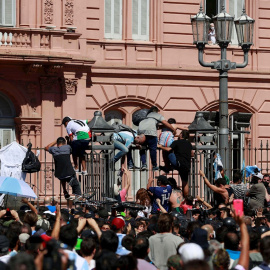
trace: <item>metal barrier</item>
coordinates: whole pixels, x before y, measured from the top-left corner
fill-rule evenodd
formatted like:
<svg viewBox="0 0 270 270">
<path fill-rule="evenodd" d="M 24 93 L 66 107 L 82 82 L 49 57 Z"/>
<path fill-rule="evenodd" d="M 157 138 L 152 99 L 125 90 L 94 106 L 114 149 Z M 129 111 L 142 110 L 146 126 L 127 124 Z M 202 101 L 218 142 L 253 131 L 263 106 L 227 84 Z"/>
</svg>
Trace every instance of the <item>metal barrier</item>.
<svg viewBox="0 0 270 270">
<path fill-rule="evenodd" d="M 95 193 L 94 199 L 101 200 L 105 197 L 113 197 L 113 186 L 117 179 L 117 174 L 120 168 L 120 161 L 117 162 L 113 169 L 113 159 L 115 152 L 114 150 L 89 150 L 87 154 L 87 166 L 88 176 L 77 175 L 81 184 L 82 192 L 87 193 Z M 63 198 L 61 192 L 60 181 L 54 177 L 54 163 L 51 155 L 43 149 L 39 149 L 41 152 L 40 162 L 41 160 L 41 171 L 37 173 L 28 174 L 26 180 L 29 183 L 40 199 L 47 195 L 51 196 L 62 202 Z M 194 196 L 198 195 L 208 201 L 212 201 L 212 194 L 208 188 L 204 186 L 204 181 L 197 175 L 200 169 L 204 171 L 210 182 L 214 183 L 213 164 L 216 152 L 212 149 L 197 150 L 194 157 L 191 161 L 191 170 L 189 178 L 190 193 Z M 241 170 L 243 161 L 245 159 L 245 165 L 256 165 L 262 169 L 262 174 L 269 173 L 270 168 L 268 164 L 269 158 L 269 145 L 267 140 L 264 145 L 262 141 L 259 148 L 252 148 L 250 144 L 245 148 L 234 148 L 226 150 L 230 157 L 232 168 L 228 175 L 231 180 L 233 172 Z M 136 193 L 139 188 L 146 188 L 147 182 L 149 177 L 153 177 L 163 173 L 163 171 L 152 172 L 151 168 L 151 164 L 148 151 L 147 152 L 147 170 L 145 171 L 138 169 L 130 171 L 129 174 L 131 181 L 131 186 L 128 192 L 128 200 L 134 200 Z M 141 163 L 138 149 L 132 147 L 132 155 L 135 166 L 140 167 Z M 179 186 L 181 186 L 181 180 L 176 170 L 166 176 L 175 178 Z M 162 153 L 158 149 L 157 156 L 158 164 L 162 166 Z M 126 186 L 126 179 L 123 179 L 122 187 Z M 242 160 L 234 160 L 241 155 Z"/>
</svg>

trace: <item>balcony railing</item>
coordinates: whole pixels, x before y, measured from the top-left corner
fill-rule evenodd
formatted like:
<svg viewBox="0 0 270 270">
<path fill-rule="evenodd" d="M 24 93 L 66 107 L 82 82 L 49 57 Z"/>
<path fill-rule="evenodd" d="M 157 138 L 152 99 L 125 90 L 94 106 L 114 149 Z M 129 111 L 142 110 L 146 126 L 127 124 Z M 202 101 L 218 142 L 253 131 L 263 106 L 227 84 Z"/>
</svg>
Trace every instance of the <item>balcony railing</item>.
<svg viewBox="0 0 270 270">
<path fill-rule="evenodd" d="M 72 32 L 68 32 L 63 30 L 50 30 L 41 28 L 37 29 L 25 28 L 6 28 L 0 27 L 0 48 L 19 49 L 32 49 L 36 50 L 43 49 L 51 49 L 59 51 L 60 50 L 65 50 L 70 51 L 79 50 L 79 45 L 78 40 L 81 34 Z M 64 42 L 66 38 L 70 42 Z"/>
</svg>

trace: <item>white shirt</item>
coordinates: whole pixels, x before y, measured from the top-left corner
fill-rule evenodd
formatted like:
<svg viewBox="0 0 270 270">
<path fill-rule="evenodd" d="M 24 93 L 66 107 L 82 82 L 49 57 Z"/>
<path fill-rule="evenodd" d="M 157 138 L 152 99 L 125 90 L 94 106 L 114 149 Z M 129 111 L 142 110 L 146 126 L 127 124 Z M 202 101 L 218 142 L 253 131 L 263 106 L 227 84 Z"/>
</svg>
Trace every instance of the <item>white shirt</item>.
<svg viewBox="0 0 270 270">
<path fill-rule="evenodd" d="M 66 249 L 64 249 L 64 252 L 68 254 L 69 255 L 69 259 L 73 259 L 75 256 L 75 262 L 76 270 L 89 270 L 89 266 L 86 260 L 82 257 L 77 254 L 75 250 L 71 251 Z"/>
<path fill-rule="evenodd" d="M 69 136 L 72 135 L 74 135 L 73 140 L 77 140 L 77 132 L 81 131 L 87 133 L 90 131 L 89 127 L 86 120 L 72 120 L 70 121 L 69 121 L 66 127 L 67 132 Z"/>
<path fill-rule="evenodd" d="M 250 270 L 261 270 L 263 269 L 258 266 L 255 267 Z M 270 269 L 270 264 L 268 266 Z"/>
<path fill-rule="evenodd" d="M 212 42 L 212 44 L 216 44 L 216 41 L 215 30 L 216 29 L 212 30 L 208 33 L 208 40 Z"/>
<path fill-rule="evenodd" d="M 96 265 L 96 261 L 92 259 L 89 264 L 89 270 L 95 269 Z"/>
</svg>

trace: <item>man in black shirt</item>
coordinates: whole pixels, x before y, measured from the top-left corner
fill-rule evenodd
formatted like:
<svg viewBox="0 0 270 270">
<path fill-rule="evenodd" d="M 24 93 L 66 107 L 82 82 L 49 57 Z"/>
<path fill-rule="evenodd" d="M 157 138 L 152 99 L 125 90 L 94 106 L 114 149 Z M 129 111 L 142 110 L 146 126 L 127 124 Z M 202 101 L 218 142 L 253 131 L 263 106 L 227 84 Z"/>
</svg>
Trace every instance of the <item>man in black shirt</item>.
<svg viewBox="0 0 270 270">
<path fill-rule="evenodd" d="M 66 188 L 66 183 L 68 183 L 72 188 L 72 193 L 75 195 L 81 195 L 81 189 L 78 180 L 77 180 L 75 172 L 70 160 L 70 155 L 72 151 L 70 145 L 67 145 L 66 142 L 65 138 L 61 137 L 60 136 L 57 140 L 51 143 L 45 147 L 45 150 L 52 154 L 55 162 L 55 176 L 59 179 L 63 189 L 64 195 L 66 199 L 69 199 L 70 197 Z"/>
<path fill-rule="evenodd" d="M 182 187 L 184 198 L 188 195 L 189 191 L 188 182 L 188 176 L 190 171 L 190 167 L 191 157 L 195 156 L 193 151 L 191 143 L 188 141 L 189 137 L 189 132 L 185 130 L 183 130 L 180 134 L 178 140 L 174 141 L 170 146 L 171 147 L 165 147 L 161 145 L 158 145 L 158 147 L 166 151 L 170 152 L 168 156 L 169 159 L 171 164 L 174 169 L 178 170 L 180 176 L 181 176 L 182 183 Z"/>
</svg>

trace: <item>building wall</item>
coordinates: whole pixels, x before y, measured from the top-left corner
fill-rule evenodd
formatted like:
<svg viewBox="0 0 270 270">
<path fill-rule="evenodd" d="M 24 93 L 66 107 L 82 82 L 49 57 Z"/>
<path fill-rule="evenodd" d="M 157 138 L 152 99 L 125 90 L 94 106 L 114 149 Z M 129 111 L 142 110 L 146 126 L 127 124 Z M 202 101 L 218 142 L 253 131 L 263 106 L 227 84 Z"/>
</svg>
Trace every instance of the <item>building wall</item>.
<svg viewBox="0 0 270 270">
<path fill-rule="evenodd" d="M 166 118 L 175 117 L 178 123 L 189 125 L 193 120 L 197 110 L 218 110 L 218 72 L 200 66 L 198 62 L 198 51 L 192 43 L 192 32 L 190 22 L 190 15 L 197 14 L 201 0 L 150 0 L 149 41 L 133 41 L 132 36 L 132 0 L 124 0 L 122 5 L 123 27 L 121 40 L 109 40 L 104 38 L 104 0 L 65 0 L 61 1 L 47 0 L 16 0 L 16 24 L 14 28 L 0 27 L 2 38 L 0 48 L 0 89 L 14 104 L 16 111 L 16 134 L 17 140 L 26 144 L 30 139 L 35 147 L 43 147 L 60 136 L 66 135 L 60 120 L 67 115 L 82 119 L 92 119 L 94 110 L 101 110 L 104 114 L 114 109 L 122 112 L 126 124 L 132 125 L 132 113 L 138 109 L 157 105 Z M 246 0 L 247 13 L 256 20 L 254 36 L 254 45 L 249 52 L 249 65 L 244 69 L 238 69 L 229 72 L 229 104 L 230 114 L 236 111 L 253 112 L 251 134 L 246 136 L 246 144 L 250 141 L 253 147 L 259 147 L 262 139 L 265 144 L 269 137 L 270 128 L 268 91 L 269 87 L 270 37 L 269 32 L 270 2 L 266 0 Z M 209 62 L 220 59 L 220 51 L 218 46 L 207 46 L 203 58 Z M 243 62 L 243 52 L 236 46 L 228 46 L 228 59 L 237 62 Z M 12 42 L 3 36 L 5 32 L 13 35 Z M 48 190 L 52 189 L 49 183 Z M 44 155 L 40 158 L 44 161 Z"/>
</svg>

